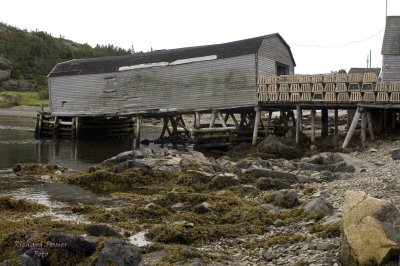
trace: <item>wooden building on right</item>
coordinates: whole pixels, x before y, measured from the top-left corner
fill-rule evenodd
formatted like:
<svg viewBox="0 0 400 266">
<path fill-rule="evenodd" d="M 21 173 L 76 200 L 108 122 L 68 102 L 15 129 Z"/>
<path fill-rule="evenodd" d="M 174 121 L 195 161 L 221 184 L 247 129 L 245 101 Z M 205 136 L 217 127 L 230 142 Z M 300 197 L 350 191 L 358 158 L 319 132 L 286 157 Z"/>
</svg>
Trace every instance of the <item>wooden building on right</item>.
<svg viewBox="0 0 400 266">
<path fill-rule="evenodd" d="M 382 81 L 386 83 L 400 82 L 400 16 L 387 16 L 386 21 L 385 33 L 384 36 L 381 53 L 383 57 L 382 68 Z"/>
</svg>

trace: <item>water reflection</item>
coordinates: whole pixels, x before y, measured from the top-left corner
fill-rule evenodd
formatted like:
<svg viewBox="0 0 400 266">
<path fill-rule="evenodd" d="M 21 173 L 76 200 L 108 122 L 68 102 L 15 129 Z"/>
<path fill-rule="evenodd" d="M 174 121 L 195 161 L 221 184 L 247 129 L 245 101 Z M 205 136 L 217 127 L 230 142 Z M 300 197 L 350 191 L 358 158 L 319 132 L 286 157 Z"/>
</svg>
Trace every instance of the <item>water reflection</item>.
<svg viewBox="0 0 400 266">
<path fill-rule="evenodd" d="M 86 170 L 92 165 L 100 162 L 121 152 L 131 149 L 133 141 L 131 137 L 115 139 L 98 139 L 86 140 L 64 139 L 35 140 L 34 133 L 35 120 L 30 118 L 16 118 L 0 117 L 0 169 L 9 168 L 13 167 L 17 163 L 22 163 L 27 162 L 56 164 L 79 170 Z M 154 139 L 158 137 L 161 129 L 152 127 L 142 127 L 142 134 L 143 138 Z"/>
</svg>

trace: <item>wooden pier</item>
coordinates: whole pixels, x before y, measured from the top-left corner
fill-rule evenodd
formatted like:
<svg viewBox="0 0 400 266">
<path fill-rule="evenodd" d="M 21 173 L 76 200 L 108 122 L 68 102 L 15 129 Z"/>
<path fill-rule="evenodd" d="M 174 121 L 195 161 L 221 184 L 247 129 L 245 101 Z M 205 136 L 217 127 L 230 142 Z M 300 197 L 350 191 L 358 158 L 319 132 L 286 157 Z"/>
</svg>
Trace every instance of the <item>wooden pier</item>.
<svg viewBox="0 0 400 266">
<path fill-rule="evenodd" d="M 151 118 L 161 120 L 163 125 L 159 139 L 162 143 L 166 141 L 192 141 L 199 148 L 206 148 L 225 147 L 236 142 L 249 141 L 255 146 L 260 139 L 269 134 L 278 134 L 283 135 L 291 129 L 295 127 L 296 137 L 296 143 L 300 144 L 300 135 L 303 131 L 304 123 L 304 112 L 309 110 L 310 138 L 313 145 L 316 140 L 316 129 L 320 127 L 320 136 L 323 140 L 329 136 L 329 126 L 333 127 L 333 134 L 339 134 L 339 110 L 348 110 L 350 120 L 346 122 L 348 131 L 342 147 L 347 148 L 359 122 L 361 129 L 361 142 L 365 144 L 368 134 L 371 140 L 389 128 L 395 129 L 399 119 L 398 114 L 400 110 L 400 83 L 381 83 L 375 73 L 360 74 L 355 74 L 296 75 L 266 76 L 258 79 L 257 106 L 238 107 L 232 108 L 176 111 L 167 113 L 137 113 L 114 116 L 94 116 L 57 117 L 43 111 L 38 113 L 36 131 L 38 138 L 70 138 L 119 137 L 135 134 L 135 147 L 139 148 L 141 139 L 140 135 L 143 119 Z M 320 125 L 317 125 L 316 112 L 321 112 Z M 333 124 L 329 125 L 329 110 L 333 115 Z M 272 119 L 273 112 L 279 112 L 279 119 Z M 185 120 L 188 116 L 193 118 L 192 126 Z M 354 118 L 350 117 L 353 112 Z"/>
</svg>

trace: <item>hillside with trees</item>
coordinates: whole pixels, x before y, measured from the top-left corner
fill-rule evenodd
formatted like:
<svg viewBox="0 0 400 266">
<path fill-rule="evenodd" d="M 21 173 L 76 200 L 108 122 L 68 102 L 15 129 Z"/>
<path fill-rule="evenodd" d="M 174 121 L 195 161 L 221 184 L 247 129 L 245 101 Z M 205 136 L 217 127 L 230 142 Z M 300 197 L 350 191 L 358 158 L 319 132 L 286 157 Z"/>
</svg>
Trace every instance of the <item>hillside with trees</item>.
<svg viewBox="0 0 400 266">
<path fill-rule="evenodd" d="M 122 55 L 133 53 L 130 49 L 126 50 L 112 45 L 99 45 L 92 47 L 87 44 L 82 44 L 76 43 L 61 36 L 57 38 L 43 31 L 32 31 L 22 30 L 15 27 L 0 23 L 0 56 L 4 57 L 12 63 L 10 78 L 16 80 L 34 80 L 38 85 L 46 85 L 46 76 L 57 63 L 68 60 L 80 58 L 85 58 Z"/>
</svg>

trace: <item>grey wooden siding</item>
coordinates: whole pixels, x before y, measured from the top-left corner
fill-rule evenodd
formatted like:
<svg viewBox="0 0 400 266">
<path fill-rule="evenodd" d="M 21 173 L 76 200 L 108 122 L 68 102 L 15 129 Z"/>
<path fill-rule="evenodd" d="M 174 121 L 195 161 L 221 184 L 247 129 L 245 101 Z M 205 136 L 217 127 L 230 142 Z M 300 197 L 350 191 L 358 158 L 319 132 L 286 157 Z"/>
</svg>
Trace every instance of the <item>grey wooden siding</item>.
<svg viewBox="0 0 400 266">
<path fill-rule="evenodd" d="M 289 67 L 289 74 L 294 74 L 294 66 L 291 57 L 290 52 L 286 46 L 277 36 L 274 36 L 269 38 L 265 38 L 259 50 L 258 55 L 258 76 L 266 75 L 271 74 L 276 74 L 276 62 L 290 66 Z"/>
<path fill-rule="evenodd" d="M 59 116 L 78 115 L 94 115 L 124 113 L 178 111 L 186 111 L 217 108 L 230 108 L 257 105 L 256 88 L 256 77 L 255 54 L 241 56 L 172 66 L 130 70 L 112 73 L 70 76 L 50 77 L 49 82 L 52 106 L 52 113 Z M 104 92 L 104 83 L 106 78 L 115 78 L 116 92 Z"/>
<path fill-rule="evenodd" d="M 383 55 L 383 61 L 382 78 L 384 82 L 400 82 L 400 55 Z"/>
</svg>

